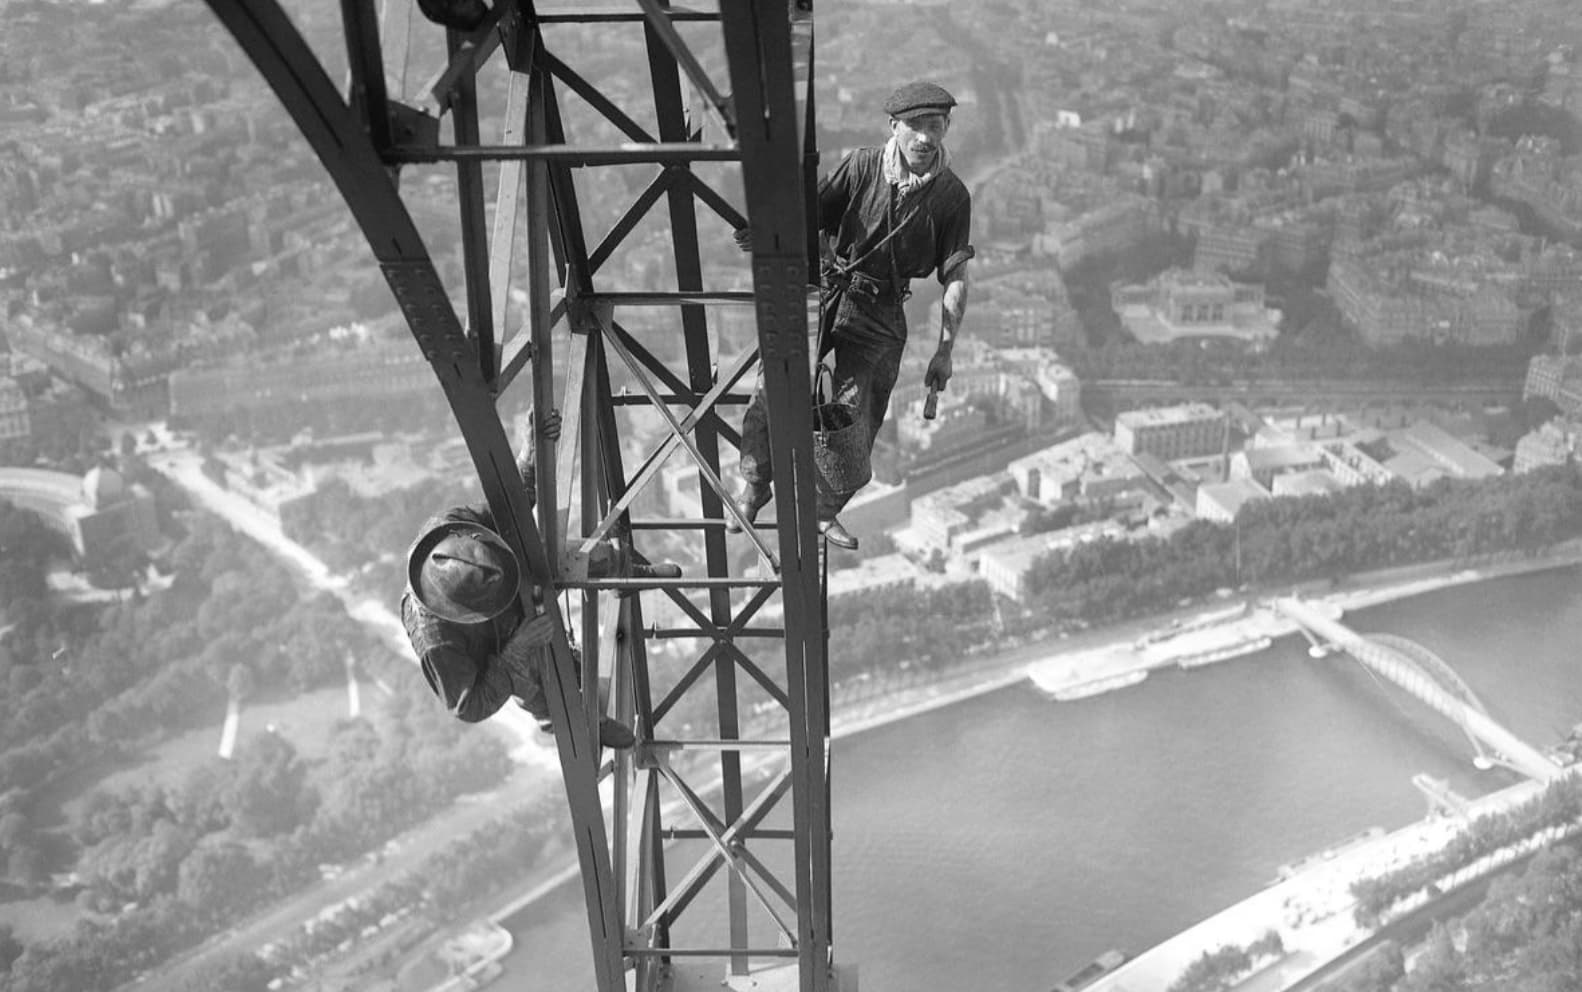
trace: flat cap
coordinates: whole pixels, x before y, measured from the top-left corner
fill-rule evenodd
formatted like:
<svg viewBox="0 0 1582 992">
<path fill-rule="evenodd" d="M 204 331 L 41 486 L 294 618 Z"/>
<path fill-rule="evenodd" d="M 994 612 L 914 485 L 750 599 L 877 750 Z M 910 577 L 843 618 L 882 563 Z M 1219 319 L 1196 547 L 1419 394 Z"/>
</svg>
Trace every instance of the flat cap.
<svg viewBox="0 0 1582 992">
<path fill-rule="evenodd" d="M 885 102 L 883 109 L 889 116 L 902 119 L 929 113 L 948 113 L 957 103 L 956 99 L 942 87 L 930 81 L 918 81 L 905 84 L 896 89 Z"/>
</svg>

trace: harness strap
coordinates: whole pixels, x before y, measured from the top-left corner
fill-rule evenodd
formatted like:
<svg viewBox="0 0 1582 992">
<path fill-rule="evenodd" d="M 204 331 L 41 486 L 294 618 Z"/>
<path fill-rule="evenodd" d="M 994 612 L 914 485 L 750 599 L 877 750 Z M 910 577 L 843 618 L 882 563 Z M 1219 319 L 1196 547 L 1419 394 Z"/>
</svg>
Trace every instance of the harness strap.
<svg viewBox="0 0 1582 992">
<path fill-rule="evenodd" d="M 892 227 L 885 237 L 870 247 L 860 255 L 843 265 L 836 259 L 833 265 L 834 272 L 843 278 L 848 279 L 858 266 L 879 250 L 887 246 L 898 234 L 902 232 L 921 211 L 920 202 L 900 223 Z"/>
<path fill-rule="evenodd" d="M 935 182 L 931 180 L 924 189 L 917 194 L 910 210 L 900 222 L 892 225 L 886 235 L 867 249 L 861 255 L 842 265 L 837 257 L 831 264 L 833 274 L 839 279 L 849 284 L 850 277 L 857 267 L 882 248 L 889 246 L 896 237 L 910 226 L 913 220 L 921 214 L 925 203 L 934 188 Z M 890 254 L 892 279 L 900 281 L 892 250 Z M 898 300 L 903 300 L 910 295 L 909 291 L 904 291 L 898 294 Z M 893 184 L 890 188 L 892 197 L 895 195 Z"/>
</svg>

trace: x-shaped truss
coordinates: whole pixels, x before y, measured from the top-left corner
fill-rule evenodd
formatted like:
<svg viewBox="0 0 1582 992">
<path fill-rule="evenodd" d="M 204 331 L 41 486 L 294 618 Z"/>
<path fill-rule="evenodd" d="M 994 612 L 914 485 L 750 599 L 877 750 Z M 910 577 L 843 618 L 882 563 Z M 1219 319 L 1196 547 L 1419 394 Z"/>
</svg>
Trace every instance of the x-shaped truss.
<svg viewBox="0 0 1582 992">
<path fill-rule="evenodd" d="M 346 88 L 342 91 L 274 0 L 207 0 L 273 88 L 339 187 L 450 403 L 500 530 L 542 592 L 542 607 L 559 622 L 547 688 L 580 863 L 598 989 L 666 988 L 724 977 L 760 988 L 838 989 L 831 953 L 827 682 L 820 549 L 814 518 L 807 307 L 812 144 L 812 21 L 801 0 L 722 0 L 717 9 L 684 10 L 656 0 L 607 5 L 499 0 L 476 31 L 444 31 L 414 15 L 409 0 L 341 0 Z M 776 525 L 727 538 L 726 523 L 746 524 L 726 497 L 720 454 L 741 441 L 727 409 L 748 399 L 737 387 L 760 367 L 772 427 Z M 452 169 L 460 229 L 462 320 L 401 191 L 399 173 L 435 164 Z M 538 447 L 537 513 L 520 488 L 501 410 L 520 379 L 539 418 L 563 410 L 562 442 Z M 752 288 L 705 289 L 698 207 L 729 229 L 750 228 Z M 609 272 L 660 214 L 662 204 L 674 289 L 624 288 Z M 698 475 L 697 512 L 662 518 L 637 516 L 640 497 L 678 448 Z M 672 939 L 713 879 L 722 876 L 727 933 L 722 940 L 684 945 Z M 640 745 L 600 767 L 596 735 L 602 677 L 608 676 L 616 714 L 635 723 Z M 719 307 L 752 306 L 758 345 L 723 365 L 707 314 Z M 630 477 L 624 469 L 621 407 L 647 409 L 661 422 L 658 440 Z M 612 186 L 595 178 L 635 164 L 655 170 L 594 239 L 585 215 L 604 212 Z M 650 541 L 693 550 L 691 573 L 677 578 L 630 570 Z M 659 686 L 649 642 L 708 642 L 669 686 Z M 761 693 L 782 736 L 747 736 L 742 688 Z M 626 326 L 618 311 L 662 307 L 676 315 L 667 339 Z M 646 63 L 646 86 L 609 67 L 623 32 Z M 579 674 L 556 592 L 578 596 L 583 660 Z M 712 681 L 712 726 L 692 733 L 681 712 Z M 420 87 L 407 87 L 411 57 L 428 43 L 439 66 Z M 740 167 L 742 208 L 699 171 Z M 642 605 L 654 594 L 681 622 L 644 627 Z M 750 549 L 757 575 L 732 573 L 732 540 Z M 485 143 L 482 107 L 498 108 L 499 143 Z M 783 626 L 749 626 L 778 595 Z M 615 572 L 590 567 L 601 543 L 614 545 Z M 755 906 L 772 940 L 755 947 L 748 918 Z M 743 649 L 753 639 L 783 641 L 783 655 Z M 513 294 L 526 297 L 525 321 L 513 328 Z M 614 373 L 639 387 L 636 395 L 611 387 Z M 763 850 L 790 842 L 789 859 Z M 770 823 L 790 805 L 790 825 Z M 633 89 L 652 99 L 634 110 Z"/>
</svg>

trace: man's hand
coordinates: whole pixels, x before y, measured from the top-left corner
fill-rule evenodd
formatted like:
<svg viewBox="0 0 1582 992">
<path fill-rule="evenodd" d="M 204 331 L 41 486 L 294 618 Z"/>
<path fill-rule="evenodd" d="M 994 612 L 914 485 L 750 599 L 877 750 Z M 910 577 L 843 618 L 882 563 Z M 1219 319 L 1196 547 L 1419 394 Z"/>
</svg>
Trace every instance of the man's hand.
<svg viewBox="0 0 1582 992">
<path fill-rule="evenodd" d="M 558 410 L 551 409 L 546 416 L 542 428 L 535 430 L 535 419 L 533 411 L 529 411 L 524 427 L 524 433 L 517 455 L 517 467 L 529 502 L 536 505 L 536 475 L 535 458 L 540 436 L 552 444 L 558 440 L 561 430 L 561 416 Z"/>
<path fill-rule="evenodd" d="M 924 379 L 925 386 L 934 389 L 944 389 L 953 373 L 952 352 L 948 346 L 941 346 L 936 351 L 929 363 Z"/>
<path fill-rule="evenodd" d="M 557 442 L 560 436 L 562 425 L 562 417 L 559 409 L 552 409 L 546 416 L 543 425 L 536 432 L 537 436 L 551 443 Z M 529 412 L 529 426 L 531 431 L 534 420 L 534 414 Z"/>
<path fill-rule="evenodd" d="M 551 644 L 556 626 L 548 614 L 536 614 L 519 625 L 500 650 L 500 658 L 505 661 L 514 678 L 537 678 L 533 664 L 542 649 Z"/>
<path fill-rule="evenodd" d="M 750 253 L 752 249 L 752 239 L 751 232 L 749 228 L 744 227 L 733 230 L 733 239 L 737 247 L 744 252 Z"/>
</svg>

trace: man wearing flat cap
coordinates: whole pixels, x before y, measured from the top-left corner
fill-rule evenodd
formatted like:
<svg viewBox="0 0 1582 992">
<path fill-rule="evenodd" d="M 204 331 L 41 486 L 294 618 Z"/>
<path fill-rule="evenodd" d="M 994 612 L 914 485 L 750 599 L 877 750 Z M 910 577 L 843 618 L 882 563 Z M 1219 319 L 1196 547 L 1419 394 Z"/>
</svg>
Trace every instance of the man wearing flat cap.
<svg viewBox="0 0 1582 992">
<path fill-rule="evenodd" d="M 891 137 L 883 146 L 859 148 L 845 157 L 819 185 L 818 224 L 827 250 L 822 266 L 820 360 L 833 365 L 834 400 L 853 406 L 867 427 L 863 457 L 869 459 L 900 369 L 907 333 L 903 303 L 910 295 L 910 280 L 935 274 L 943 287 L 940 338 L 925 375 L 925 386 L 942 390 L 952 375 L 952 350 L 967 304 L 967 262 L 975 253 L 970 244 L 971 195 L 951 169 L 944 141 L 957 100 L 935 82 L 919 81 L 899 86 L 884 103 Z M 735 497 L 738 509 L 750 523 L 771 497 L 770 433 L 760 384 L 744 416 L 741 449 L 742 488 Z M 819 486 L 817 512 L 820 530 L 831 544 L 854 550 L 858 543 L 836 517 L 857 491 L 831 492 Z"/>
</svg>

